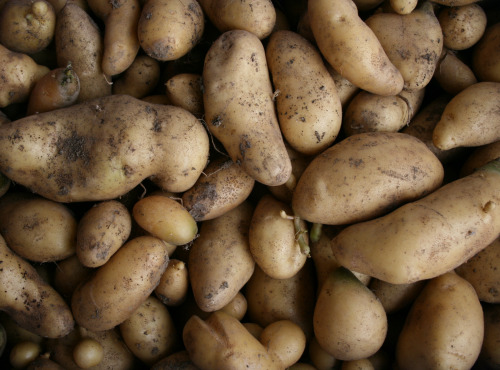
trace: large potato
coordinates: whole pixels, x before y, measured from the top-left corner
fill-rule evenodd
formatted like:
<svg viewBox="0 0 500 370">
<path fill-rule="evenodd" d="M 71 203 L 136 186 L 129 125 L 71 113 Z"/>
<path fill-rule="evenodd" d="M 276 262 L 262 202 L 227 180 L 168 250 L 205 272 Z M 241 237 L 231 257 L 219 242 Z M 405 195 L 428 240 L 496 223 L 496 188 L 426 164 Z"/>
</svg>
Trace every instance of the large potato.
<svg viewBox="0 0 500 370">
<path fill-rule="evenodd" d="M 49 199 L 63 202 L 101 200 L 112 199 L 125 194 L 146 178 L 150 178 L 159 186 L 170 191 L 185 191 L 195 183 L 207 163 L 209 147 L 208 135 L 200 122 L 190 113 L 180 108 L 146 103 L 125 95 L 112 95 L 62 109 L 26 117 L 0 126 L 0 169 L 10 178 Z"/>
<path fill-rule="evenodd" d="M 273 94 L 263 43 L 253 34 L 243 30 L 226 31 L 216 39 L 206 54 L 203 72 L 205 119 L 208 129 L 221 142 L 231 158 L 242 166 L 243 170 L 256 180 L 266 185 L 276 186 L 285 183 L 291 175 L 291 165 L 280 130 L 272 98 Z"/>
<path fill-rule="evenodd" d="M 409 135 L 398 133 L 373 132 L 353 135 L 334 145 L 319 155 L 311 162 L 302 175 L 293 194 L 292 207 L 296 215 L 310 222 L 335 225 L 354 223 L 381 215 L 407 201 L 421 197 L 439 187 L 443 179 L 444 171 L 440 162 L 423 142 Z"/>
</svg>

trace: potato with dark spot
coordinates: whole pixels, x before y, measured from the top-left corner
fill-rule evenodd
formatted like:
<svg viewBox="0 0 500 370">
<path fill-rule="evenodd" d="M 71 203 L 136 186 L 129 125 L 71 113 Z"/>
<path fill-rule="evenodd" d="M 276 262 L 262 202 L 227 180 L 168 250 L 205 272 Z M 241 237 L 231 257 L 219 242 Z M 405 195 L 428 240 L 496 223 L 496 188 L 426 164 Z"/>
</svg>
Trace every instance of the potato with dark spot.
<svg viewBox="0 0 500 370">
<path fill-rule="evenodd" d="M 202 117 L 204 112 L 203 101 L 203 83 L 201 75 L 193 73 L 179 73 L 172 77 L 165 83 L 166 91 L 166 95 L 173 105 L 179 106 L 187 110 L 198 117 Z"/>
<path fill-rule="evenodd" d="M 189 277 L 186 263 L 180 260 L 174 258 L 170 259 L 166 270 L 163 274 L 158 285 L 154 291 L 155 296 L 166 306 L 179 306 L 185 301 L 187 296 L 189 293 Z"/>
</svg>

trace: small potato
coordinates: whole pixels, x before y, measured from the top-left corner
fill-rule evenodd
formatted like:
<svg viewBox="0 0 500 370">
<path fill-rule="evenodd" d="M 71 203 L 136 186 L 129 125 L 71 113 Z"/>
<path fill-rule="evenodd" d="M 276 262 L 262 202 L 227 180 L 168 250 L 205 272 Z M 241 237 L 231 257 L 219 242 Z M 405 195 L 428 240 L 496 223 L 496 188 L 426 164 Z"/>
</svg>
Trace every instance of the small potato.
<svg viewBox="0 0 500 370">
<path fill-rule="evenodd" d="M 252 217 L 249 232 L 249 242 L 250 250 L 255 261 L 264 272 L 270 277 L 276 279 L 285 279 L 293 277 L 304 265 L 307 259 L 309 253 L 308 240 L 307 234 L 302 235 L 303 240 L 299 241 L 297 225 L 302 230 L 306 230 L 306 225 L 304 221 L 292 218 L 282 217 L 282 211 L 286 214 L 292 214 L 291 208 L 285 203 L 279 201 L 270 195 L 263 195 L 257 204 Z"/>
<path fill-rule="evenodd" d="M 480 301 L 491 303 L 500 303 L 500 271 L 498 268 L 500 261 L 500 237 L 499 237 L 465 263 L 455 269 L 455 272 L 470 283 L 474 288 Z"/>
<path fill-rule="evenodd" d="M 279 31 L 272 34 L 266 47 L 266 56 L 274 87 L 277 91 L 276 106 L 280 127 L 284 137 L 289 145 L 299 152 L 308 155 L 314 155 L 324 150 L 334 142 L 340 130 L 342 118 L 342 109 L 340 99 L 337 94 L 335 83 L 324 63 L 320 52 L 308 41 L 297 33 L 290 31 Z"/>
<path fill-rule="evenodd" d="M 409 14 L 416 8 L 418 4 L 418 0 L 390 0 L 390 5 L 391 7 L 396 13 L 401 14 Z"/>
<path fill-rule="evenodd" d="M 244 317 L 247 311 L 247 302 L 245 296 L 239 291 L 234 298 L 230 302 L 220 309 L 221 310 L 230 315 L 241 321 Z"/>
<path fill-rule="evenodd" d="M 57 261 L 57 268 L 55 269 L 52 286 L 64 297 L 69 298 L 78 285 L 87 279 L 92 273 L 92 269 L 83 265 L 76 254 L 75 254 L 61 261 Z"/>
<path fill-rule="evenodd" d="M 166 270 L 163 274 L 158 285 L 154 291 L 155 296 L 164 304 L 167 306 L 177 306 L 183 303 L 188 295 L 189 283 L 189 278 L 186 263 L 177 259 L 170 259 Z"/>
<path fill-rule="evenodd" d="M 355 3 L 351 0 L 310 0 L 308 4 L 308 13 L 312 30 L 319 49 L 325 58 L 332 67 L 348 80 L 360 88 L 375 94 L 384 95 L 396 95 L 402 90 L 404 82 L 403 77 L 400 72 L 389 59 L 376 35 L 359 16 Z"/>
<path fill-rule="evenodd" d="M 178 202 L 168 197 L 160 195 L 150 195 L 139 200 L 134 206 L 132 212 L 134 220 L 146 231 L 170 244 L 177 245 L 182 245 L 191 242 L 197 235 L 198 231 L 198 227 L 196 222 L 189 212 Z"/>
<path fill-rule="evenodd" d="M 160 65 L 158 61 L 146 55 L 138 55 L 131 64 L 124 72 L 121 76 L 114 81 L 112 89 L 112 94 L 127 94 L 137 98 L 144 98 L 154 90 L 160 79 Z"/>
<path fill-rule="evenodd" d="M 179 106 L 187 110 L 197 117 L 201 117 L 204 113 L 203 100 L 203 94 L 202 75 L 191 73 L 181 73 L 172 77 L 165 83 L 166 89 L 166 95 L 173 105 Z"/>
<path fill-rule="evenodd" d="M 471 68 L 466 64 L 451 50 L 443 48 L 443 52 L 433 77 L 445 91 L 453 96 L 457 94 L 466 88 L 478 82 Z"/>
<path fill-rule="evenodd" d="M 451 271 L 438 277 L 431 279 L 426 285 L 413 304 L 398 339 L 395 355 L 398 368 L 403 370 L 419 368 L 434 369 L 439 367 L 443 368 L 470 369 L 478 358 L 481 348 L 484 332 L 483 310 L 473 287 L 465 280 Z"/>
<path fill-rule="evenodd" d="M 300 359 L 306 347 L 306 337 L 300 326 L 289 320 L 281 320 L 272 323 L 265 327 L 260 336 L 259 340 L 265 347 L 270 354 L 278 358 L 278 362 L 282 363 L 288 368 Z"/>
<path fill-rule="evenodd" d="M 411 305 L 425 285 L 425 281 L 420 281 L 408 284 L 393 284 L 377 279 L 371 279 L 370 283 L 368 286 L 374 293 L 380 301 L 384 308 L 387 314 L 391 314 Z"/>
<path fill-rule="evenodd" d="M 46 48 L 52 42 L 55 33 L 56 13 L 51 3 L 45 0 L 10 0 L 5 3 L 0 12 L 0 43 L 12 51 L 27 54 L 34 54 Z"/>
<path fill-rule="evenodd" d="M 9 358 L 10 362 L 14 369 L 21 369 L 26 367 L 39 356 L 42 350 L 40 344 L 33 342 L 20 342 L 13 346 L 9 354 Z"/>
<path fill-rule="evenodd" d="M 480 40 L 484 33 L 487 23 L 486 13 L 481 6 L 475 3 L 461 6 L 443 7 L 438 14 L 438 18 L 443 34 L 443 39 L 444 47 L 454 50 L 464 50 L 472 47 Z"/>
<path fill-rule="evenodd" d="M 374 366 L 373 365 L 369 359 L 358 359 L 360 360 L 344 361 L 342 364 L 340 370 L 375 370 Z"/>
<path fill-rule="evenodd" d="M 88 210 L 81 218 L 78 223 L 76 239 L 76 252 L 79 259 L 82 264 L 87 267 L 94 268 L 104 265 L 111 257 L 128 239 L 130 235 L 132 227 L 132 221 L 131 216 L 127 208 L 121 203 L 115 200 L 111 200 L 98 203 Z"/>
<path fill-rule="evenodd" d="M 149 296 L 134 312 L 130 317 L 119 325 L 120 332 L 125 342 L 134 355 L 143 362 L 150 366 L 161 359 L 173 353 L 175 349 L 179 347 L 178 342 L 179 340 L 173 319 L 167 308 L 158 299 L 153 296 Z"/>
<path fill-rule="evenodd" d="M 216 218 L 236 207 L 246 200 L 254 188 L 255 180 L 249 175 L 239 166 L 229 158 L 222 156 L 211 160 L 195 184 L 182 195 L 182 203 L 196 221 L 202 221 Z"/>
<path fill-rule="evenodd" d="M 333 78 L 336 86 L 337 94 L 340 99 L 342 107 L 345 108 L 352 99 L 359 91 L 360 89 L 355 85 L 344 77 L 332 67 L 328 63 L 327 68 L 330 74 Z"/>
<path fill-rule="evenodd" d="M 84 338 L 75 345 L 73 352 L 73 357 L 75 362 L 79 367 L 83 368 L 87 368 L 94 367 L 98 365 L 103 361 L 104 357 L 104 349 L 102 345 L 97 341 L 93 339 L 88 338 Z"/>
<path fill-rule="evenodd" d="M 296 215 L 309 222 L 332 225 L 340 225 L 358 222 L 379 216 L 411 199 L 419 198 L 440 186 L 444 176 L 443 166 L 425 144 L 412 136 L 396 132 L 372 132 L 353 135 L 337 143 L 313 159 L 302 175 L 293 194 L 292 207 Z M 367 187 L 365 181 L 358 181 L 364 178 L 371 184 Z M 407 161 L 399 159 L 404 157 Z"/>
<path fill-rule="evenodd" d="M 72 310 L 76 321 L 81 326 L 92 331 L 104 331 L 112 328 L 126 320 L 149 296 L 157 285 L 168 264 L 168 255 L 163 242 L 159 239 L 149 236 L 141 236 L 130 240 L 114 254 L 106 264 L 100 267 L 92 277 L 74 291 L 71 301 Z"/>
<path fill-rule="evenodd" d="M 276 23 L 276 10 L 271 0 L 232 1 L 230 0 L 199 0 L 200 5 L 202 6 L 203 10 L 207 17 L 221 33 L 235 29 L 241 29 L 255 34 L 259 39 L 263 39 L 270 35 Z"/>
<path fill-rule="evenodd" d="M 316 303 L 313 316 L 314 333 L 319 345 L 336 358 L 345 361 L 357 360 L 369 357 L 380 349 L 386 337 L 388 326 L 387 317 L 382 305 L 375 295 L 348 270 L 340 267 L 332 271 L 321 287 Z"/>
<path fill-rule="evenodd" d="M 457 147 L 468 147 L 485 145 L 500 140 L 500 111 L 498 108 L 498 101 L 500 101 L 500 82 L 479 82 L 466 88 L 452 98 L 445 108 L 440 120 L 436 125 L 433 131 L 433 142 L 435 146 L 442 150 L 451 149 Z"/>
<path fill-rule="evenodd" d="M 473 47 L 472 68 L 479 81 L 487 81 L 500 82 L 500 21 L 486 28 L 485 32 L 479 42 Z"/>
<path fill-rule="evenodd" d="M 178 59 L 188 53 L 200 40 L 204 30 L 204 15 L 200 4 L 195 0 L 187 0 L 183 1 L 173 0 L 148 0 L 144 3 L 138 23 L 137 32 L 141 48 L 151 57 L 160 61 L 170 61 Z"/>
<path fill-rule="evenodd" d="M 74 254 L 76 250 L 76 239 L 77 221 L 73 213 L 66 205 L 29 194 L 10 192 L 0 199 L 0 232 L 11 249 L 27 260 L 35 262 L 43 262 L 60 261 Z"/>
<path fill-rule="evenodd" d="M 337 359 L 329 353 L 322 348 L 314 336 L 309 342 L 308 353 L 311 361 L 318 370 L 322 370 L 337 369 L 341 364 L 343 362 Z"/>
</svg>

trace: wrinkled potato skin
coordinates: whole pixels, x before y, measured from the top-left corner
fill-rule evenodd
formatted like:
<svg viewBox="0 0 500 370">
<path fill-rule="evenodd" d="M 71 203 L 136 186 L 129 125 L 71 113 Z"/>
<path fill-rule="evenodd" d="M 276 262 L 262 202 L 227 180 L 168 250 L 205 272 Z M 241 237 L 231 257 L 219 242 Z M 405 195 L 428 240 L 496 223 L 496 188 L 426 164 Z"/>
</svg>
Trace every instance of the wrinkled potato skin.
<svg viewBox="0 0 500 370">
<path fill-rule="evenodd" d="M 78 224 L 76 240 L 76 252 L 80 261 L 84 266 L 92 268 L 98 267 L 104 265 L 111 257 L 128 239 L 130 235 L 132 227 L 132 221 L 130 213 L 123 204 L 115 200 L 101 202 L 96 204 L 83 215 Z"/>
<path fill-rule="evenodd" d="M 32 265 L 10 250 L 2 237 L 0 237 L 0 252 L 2 264 L 2 270 L 0 276 L 0 283 L 3 288 L 0 292 L 0 310 L 5 312 L 21 327 L 44 338 L 56 338 L 66 336 L 73 328 L 75 323 L 70 309 L 64 300 L 55 289 L 43 280 Z"/>
<path fill-rule="evenodd" d="M 72 211 L 63 204 L 42 198 L 42 197 L 18 194 L 11 192 L 0 198 L 0 231 L 6 242 L 12 250 L 22 257 L 30 261 L 42 262 L 60 261 L 74 254 L 76 250 L 76 239 L 77 221 Z"/>
<path fill-rule="evenodd" d="M 116 253 L 111 258 L 105 265 L 101 266 L 91 278 L 74 291 L 71 301 L 71 306 L 76 322 L 81 326 L 92 331 L 104 331 L 112 328 L 126 320 L 147 298 L 154 290 L 167 266 L 169 258 L 164 243 L 159 239 L 148 236 L 141 236 L 130 240 Z"/>
<path fill-rule="evenodd" d="M 313 160 L 306 169 L 299 180 L 293 196 L 292 207 L 296 215 L 310 222 L 333 225 L 347 224 L 370 219 L 381 215 L 403 203 L 423 196 L 441 185 L 444 175 L 443 167 L 439 161 L 423 142 L 409 135 L 398 133 L 371 132 L 353 135 L 334 145 Z M 394 153 L 400 153 L 408 162 L 400 160 L 395 161 Z M 368 189 L 365 183 L 361 178 L 367 179 L 371 185 Z"/>
<path fill-rule="evenodd" d="M 483 339 L 484 329 L 483 311 L 474 289 L 468 282 L 451 271 L 429 281 L 413 304 L 397 342 L 396 355 L 396 361 L 399 369 L 428 368 L 471 368 L 477 359 L 480 352 Z"/>
<path fill-rule="evenodd" d="M 324 63 L 320 52 L 308 41 L 297 33 L 287 30 L 275 32 L 271 35 L 266 47 L 266 56 L 274 87 L 277 89 L 276 106 L 280 127 L 286 141 L 296 150 L 307 155 L 316 154 L 324 150 L 334 142 L 340 130 L 342 118 L 342 109 L 340 99 L 337 94 L 335 83 Z"/>
<path fill-rule="evenodd" d="M 208 158 L 209 144 L 208 136 L 202 124 L 192 115 L 181 108 L 149 104 L 125 95 L 112 95 L 69 107 L 24 118 L 0 126 L 0 168 L 10 178 L 49 199 L 62 202 L 104 200 L 113 199 L 130 191 L 144 179 L 149 177 L 160 187 L 170 191 L 185 191 L 195 183 L 206 164 Z"/>
<path fill-rule="evenodd" d="M 402 90 L 404 82 L 401 74 L 397 68 L 392 64 L 377 37 L 358 15 L 356 5 L 350 0 L 310 0 L 308 4 L 308 14 L 313 33 L 318 46 L 323 55 L 333 68 L 358 87 L 373 93 L 383 95 L 396 95 Z"/>
<path fill-rule="evenodd" d="M 291 163 L 287 153 L 275 111 L 272 88 L 263 44 L 254 34 L 243 30 L 232 30 L 220 35 L 207 52 L 203 71 L 205 119 L 209 130 L 223 145 L 232 160 L 240 164 L 243 170 L 256 180 L 266 185 L 276 186 L 285 183 L 291 175 Z"/>
</svg>

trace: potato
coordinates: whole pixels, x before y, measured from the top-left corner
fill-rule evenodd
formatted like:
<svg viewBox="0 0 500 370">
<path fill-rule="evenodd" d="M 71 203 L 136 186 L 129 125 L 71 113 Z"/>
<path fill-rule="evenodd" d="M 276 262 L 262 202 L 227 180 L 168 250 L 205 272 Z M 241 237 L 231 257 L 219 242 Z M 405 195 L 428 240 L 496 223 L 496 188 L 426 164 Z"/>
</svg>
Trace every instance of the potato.
<svg viewBox="0 0 500 370">
<path fill-rule="evenodd" d="M 178 59 L 188 53 L 200 40 L 205 27 L 203 11 L 197 0 L 188 0 L 184 1 L 170 0 L 147 0 L 143 6 L 138 23 L 137 32 L 141 48 L 151 57 L 160 61 L 170 61 Z"/>
<path fill-rule="evenodd" d="M 169 262 L 166 270 L 161 277 L 160 281 L 154 292 L 155 296 L 166 306 L 178 306 L 184 302 L 188 294 L 189 286 L 189 277 L 186 263 L 178 259 L 170 258 Z"/>
<path fill-rule="evenodd" d="M 409 14 L 416 8 L 418 4 L 418 0 L 390 0 L 390 5 L 391 7 L 396 13 L 401 14 Z"/>
<path fill-rule="evenodd" d="M 359 92 L 359 88 L 344 77 L 332 67 L 328 64 L 326 66 L 330 74 L 333 78 L 336 86 L 337 94 L 339 96 L 343 109 L 345 108 L 355 95 Z"/>
<path fill-rule="evenodd" d="M 0 252 L 2 256 L 2 268 L 0 272 L 0 283 L 3 288 L 0 292 L 0 310 L 5 312 L 21 327 L 42 337 L 55 338 L 64 336 L 72 330 L 75 324 L 71 310 L 56 290 L 41 278 L 33 266 L 13 252 L 7 245 L 4 239 L 0 236 Z"/>
<path fill-rule="evenodd" d="M 86 211 L 78 222 L 76 238 L 76 252 L 80 261 L 84 266 L 92 268 L 98 267 L 104 265 L 111 257 L 128 239 L 131 233 L 132 227 L 132 221 L 131 216 L 127 208 L 121 203 L 116 200 L 110 200 L 96 203 L 93 207 Z"/>
<path fill-rule="evenodd" d="M 256 35 L 259 39 L 263 39 L 270 35 L 276 23 L 276 11 L 273 3 L 269 0 L 232 1 L 228 0 L 198 0 L 207 17 L 221 33 L 232 30 L 238 29 L 247 31 Z"/>
<path fill-rule="evenodd" d="M 0 44 L 0 108 L 4 108 L 11 104 L 24 102 L 28 100 L 31 92 L 37 81 L 50 71 L 48 67 L 38 64 L 30 57 L 26 54 L 13 52 Z"/>
<path fill-rule="evenodd" d="M 34 54 L 46 48 L 52 42 L 55 33 L 56 13 L 52 5 L 47 0 L 10 0 L 5 3 L 0 12 L 0 43 L 12 51 L 27 54 Z"/>
<path fill-rule="evenodd" d="M 345 361 L 357 360 L 369 357 L 380 349 L 386 337 L 388 326 L 387 317 L 382 305 L 375 295 L 348 270 L 340 267 L 332 271 L 321 287 L 315 306 L 313 316 L 314 334 L 320 346 L 337 359 Z"/>
<path fill-rule="evenodd" d="M 423 198 L 403 205 L 385 216 L 346 227 L 332 240 L 331 246 L 335 257 L 343 266 L 393 284 L 405 284 L 438 276 L 458 267 L 495 240 L 500 232 L 500 189 L 497 185 L 500 178 L 499 166 L 500 159 L 496 159 L 469 176 L 448 183 Z"/>
<path fill-rule="evenodd" d="M 308 13 L 313 33 L 319 49 L 325 58 L 332 67 L 348 80 L 360 88 L 375 94 L 384 95 L 396 95 L 402 90 L 404 82 L 401 74 L 397 68 L 392 64 L 377 37 L 358 15 L 356 6 L 352 0 L 310 0 L 308 4 Z"/>
<path fill-rule="evenodd" d="M 500 303 L 500 272 L 497 265 L 500 261 L 500 237 L 499 237 L 469 260 L 455 269 L 455 272 L 470 283 L 474 288 L 480 301 L 491 303 Z"/>
<path fill-rule="evenodd" d="M 279 126 L 272 98 L 273 93 L 266 60 L 264 46 L 255 34 L 242 30 L 226 31 L 216 39 L 206 54 L 203 72 L 205 119 L 209 130 L 222 144 L 233 161 L 241 165 L 242 169 L 257 181 L 266 185 L 275 186 L 283 184 L 288 180 L 291 174 L 291 164 Z"/>
<path fill-rule="evenodd" d="M 424 98 L 425 89 L 413 91 L 404 90 L 397 95 L 389 96 L 376 95 L 365 91 L 358 92 L 352 99 L 346 108 L 342 126 L 344 133 L 348 136 L 365 132 L 373 132 L 377 131 L 390 132 L 395 132 L 399 131 L 407 125 L 418 111 Z"/>
<path fill-rule="evenodd" d="M 221 309 L 233 299 L 250 278 L 255 268 L 255 262 L 249 250 L 248 231 L 254 207 L 249 202 L 244 202 L 237 207 L 216 218 L 202 223 L 199 237 L 195 239 L 190 249 L 188 262 L 190 283 L 195 300 L 200 309 L 206 312 L 211 312 Z"/>
<path fill-rule="evenodd" d="M 292 207 L 296 215 L 310 222 L 333 225 L 348 224 L 370 219 L 381 215 L 405 202 L 419 198 L 441 186 L 444 174 L 442 165 L 425 144 L 412 136 L 396 132 L 392 133 L 373 132 L 353 135 L 337 143 L 315 158 L 306 169 L 299 180 L 293 195 Z M 371 185 L 367 187 L 366 182 L 358 179 L 366 179 Z M 398 153 L 397 159 L 393 153 Z M 407 162 L 400 159 L 405 158 Z"/>
<path fill-rule="evenodd" d="M 181 73 L 172 77 L 165 83 L 166 89 L 166 95 L 173 105 L 179 106 L 187 110 L 197 117 L 202 117 L 204 112 L 203 101 L 203 84 L 201 75 L 193 73 Z"/>
<path fill-rule="evenodd" d="M 129 240 L 106 264 L 100 267 L 92 277 L 74 291 L 71 301 L 71 306 L 75 320 L 81 326 L 92 331 L 103 331 L 108 330 L 120 324 L 132 315 L 135 310 L 142 304 L 153 291 L 157 285 L 168 264 L 168 256 L 163 242 L 159 239 L 149 236 L 140 236 Z"/>
<path fill-rule="evenodd" d="M 156 60 L 146 55 L 138 55 L 127 69 L 114 82 L 112 88 L 112 94 L 126 94 L 138 98 L 143 98 L 153 92 L 160 79 L 160 63 Z"/>
<path fill-rule="evenodd" d="M 178 346 L 178 337 L 174 322 L 167 308 L 158 299 L 153 296 L 149 296 L 134 312 L 131 316 L 119 325 L 120 332 L 125 342 L 134 355 L 146 364 L 151 365 L 163 358 L 173 353 Z"/>
<path fill-rule="evenodd" d="M 480 40 L 483 35 L 486 28 L 487 22 L 486 14 L 482 7 L 476 3 L 473 3 L 461 6 L 445 7 L 440 10 L 438 14 L 438 18 L 443 34 L 443 43 L 446 48 L 454 50 L 464 50 L 472 47 Z"/>
<path fill-rule="evenodd" d="M 451 271 L 438 277 L 431 279 L 426 285 L 413 304 L 397 341 L 396 356 L 397 367 L 401 369 L 426 368 L 443 368 L 470 369 L 474 364 L 480 353 L 484 330 L 483 310 L 475 292 L 473 288 L 468 282 Z"/>
<path fill-rule="evenodd" d="M 9 358 L 10 362 L 14 369 L 20 369 L 26 367 L 40 355 L 42 348 L 38 343 L 32 342 L 22 342 L 13 346 L 9 354 Z"/>
<path fill-rule="evenodd" d="M 12 180 L 49 199 L 65 202 L 109 200 L 125 194 L 149 176 L 160 188 L 171 191 L 185 191 L 194 184 L 205 166 L 208 158 L 209 144 L 208 136 L 202 124 L 190 113 L 180 108 L 150 104 L 125 95 L 112 95 L 68 107 L 23 118 L 0 126 L 0 170 Z"/>
<path fill-rule="evenodd" d="M 277 89 L 276 106 L 280 127 L 283 135 L 288 144 L 297 151 L 309 155 L 314 155 L 324 150 L 334 142 L 340 130 L 342 118 L 342 109 L 340 99 L 337 94 L 335 83 L 323 62 L 320 52 L 309 42 L 297 33 L 290 31 L 279 31 L 272 34 L 266 47 L 266 56 L 274 87 Z"/>
<path fill-rule="evenodd" d="M 52 285 L 63 297 L 68 298 L 70 297 L 77 286 L 88 278 L 92 273 L 92 269 L 83 265 L 76 254 L 73 255 L 61 261 L 57 261 L 57 267 L 55 270 Z"/>
<path fill-rule="evenodd" d="M 409 14 L 404 15 L 393 13 L 376 13 L 365 20 L 366 24 L 373 32 L 379 40 L 390 61 L 402 74 L 404 81 L 404 89 L 409 90 L 419 90 L 428 85 L 432 78 L 442 52 L 443 44 L 443 34 L 438 20 L 430 2 L 426 1 L 416 8 Z"/>
<path fill-rule="evenodd" d="M 41 354 L 40 356 L 31 362 L 30 363 L 25 369 L 28 370 L 64 370 L 64 367 L 61 366 L 47 357 L 44 357 L 44 354 Z"/>
<path fill-rule="evenodd" d="M 496 158 L 500 157 L 500 141 L 498 141 L 475 148 L 465 160 L 460 169 L 460 177 L 466 176 L 482 166 Z"/>
<path fill-rule="evenodd" d="M 95 22 L 87 12 L 77 5 L 73 3 L 68 3 L 60 11 L 57 16 L 54 40 L 56 49 L 57 65 L 60 67 L 65 67 L 69 64 L 71 64 L 80 81 L 80 92 L 77 101 L 81 102 L 105 96 L 110 95 L 112 90 L 111 77 L 105 75 L 102 69 L 102 61 L 104 49 L 104 42 L 99 28 Z"/>
<path fill-rule="evenodd" d="M 377 279 L 372 278 L 368 286 L 374 293 L 380 301 L 387 314 L 392 314 L 409 306 L 410 306 L 423 288 L 425 284 L 424 280 L 407 284 L 393 284 Z"/>
<path fill-rule="evenodd" d="M 440 120 L 436 125 L 433 131 L 433 144 L 440 149 L 444 150 L 463 146 L 468 147 L 485 145 L 500 140 L 500 112 L 498 109 L 498 102 L 500 99 L 500 83 L 492 82 L 478 82 L 463 90 L 452 98 L 445 108 Z"/>
<path fill-rule="evenodd" d="M 186 350 L 181 351 L 177 352 L 166 357 L 154 364 L 149 370 L 175 370 L 179 369 L 188 370 L 199 370 L 199 368 L 194 365 L 190 359 L 188 354 Z"/>
<path fill-rule="evenodd" d="M 265 327 L 259 338 L 260 342 L 265 346 L 266 350 L 276 356 L 281 364 L 291 365 L 299 361 L 306 347 L 306 337 L 300 327 L 289 320 L 281 320 L 272 323 Z"/>
<path fill-rule="evenodd" d="M 497 22 L 486 29 L 482 37 L 473 49 L 472 64 L 472 68 L 479 81 L 487 81 L 500 82 L 500 22 Z"/>
<path fill-rule="evenodd" d="M 233 209 L 239 205 L 247 199 L 254 187 L 255 180 L 250 176 L 239 166 L 229 158 L 223 156 L 212 158 L 209 163 L 195 184 L 182 195 L 182 203 L 196 221 L 203 221 L 216 218 Z"/>
<path fill-rule="evenodd" d="M 96 366 L 100 364 L 104 358 L 104 350 L 101 344 L 97 341 L 93 339 L 88 338 L 84 338 L 78 342 L 75 346 L 73 350 L 73 357 L 77 366 L 83 368 L 87 368 Z"/>
<path fill-rule="evenodd" d="M 437 67 L 434 72 L 433 78 L 438 82 L 442 89 L 453 96 L 457 94 L 466 88 L 478 82 L 471 68 L 461 60 L 459 58 L 453 51 L 443 48 L 443 52 Z"/>
<path fill-rule="evenodd" d="M 244 295 L 239 291 L 235 296 L 230 302 L 220 309 L 220 311 L 223 311 L 228 314 L 234 317 L 240 321 L 242 321 L 246 314 L 247 310 L 247 301 Z"/>
<path fill-rule="evenodd" d="M 497 305 L 487 305 L 483 306 L 484 320 L 484 337 L 478 363 L 479 366 L 483 365 L 485 368 L 496 369 L 500 368 L 500 352 L 498 346 L 498 340 L 500 333 L 500 305 L 496 304 Z"/>
<path fill-rule="evenodd" d="M 63 204 L 28 194 L 10 192 L 0 199 L 0 231 L 6 242 L 11 249 L 23 258 L 35 262 L 49 262 L 62 260 L 74 254 L 76 249 L 76 239 L 77 221 L 72 211 Z"/>
<path fill-rule="evenodd" d="M 341 368 L 339 369 L 344 370 L 373 370 L 375 369 L 373 365 L 369 359 L 361 359 L 357 360 L 347 361 L 342 362 Z"/>
<path fill-rule="evenodd" d="M 318 370 L 322 370 L 335 369 L 341 366 L 342 361 L 337 359 L 329 353 L 322 348 L 315 337 L 312 337 L 309 343 L 308 352 L 311 361 Z"/>
</svg>

